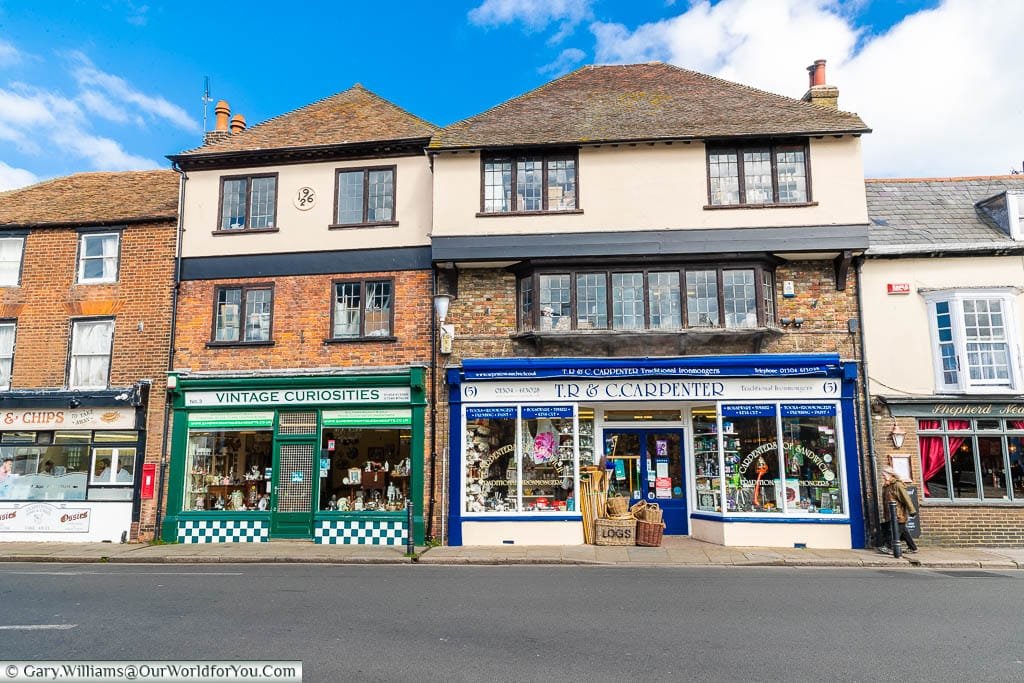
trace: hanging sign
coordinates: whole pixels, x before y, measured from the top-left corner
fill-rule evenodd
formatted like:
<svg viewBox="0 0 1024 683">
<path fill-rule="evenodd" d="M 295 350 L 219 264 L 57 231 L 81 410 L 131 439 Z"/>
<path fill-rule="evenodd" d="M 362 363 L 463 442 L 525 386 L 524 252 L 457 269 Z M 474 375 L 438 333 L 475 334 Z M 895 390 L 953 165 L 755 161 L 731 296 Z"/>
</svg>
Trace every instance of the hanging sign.
<svg viewBox="0 0 1024 683">
<path fill-rule="evenodd" d="M 323 411 L 323 427 L 368 426 L 409 426 L 412 422 L 412 411 L 408 409 L 352 409 L 354 410 L 331 411 Z"/>
</svg>

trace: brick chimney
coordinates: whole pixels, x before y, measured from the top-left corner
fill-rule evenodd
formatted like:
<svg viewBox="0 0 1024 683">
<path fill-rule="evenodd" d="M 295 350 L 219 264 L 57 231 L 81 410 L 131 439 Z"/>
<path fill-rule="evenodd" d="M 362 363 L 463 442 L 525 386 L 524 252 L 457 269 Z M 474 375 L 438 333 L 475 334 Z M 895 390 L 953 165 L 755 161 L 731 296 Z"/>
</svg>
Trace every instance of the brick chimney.
<svg viewBox="0 0 1024 683">
<path fill-rule="evenodd" d="M 826 60 L 820 58 L 807 68 L 809 75 L 809 88 L 802 98 L 803 101 L 819 106 L 838 110 L 838 87 L 826 85 Z"/>
<path fill-rule="evenodd" d="M 224 100 L 219 100 L 215 106 L 215 130 L 206 132 L 204 136 L 204 145 L 208 145 L 227 138 L 231 133 L 228 128 L 230 113 L 230 108 L 228 102 Z"/>
<path fill-rule="evenodd" d="M 230 125 L 231 133 L 234 134 L 240 133 L 246 129 L 246 121 L 244 116 L 240 114 L 236 114 L 231 120 Z"/>
</svg>

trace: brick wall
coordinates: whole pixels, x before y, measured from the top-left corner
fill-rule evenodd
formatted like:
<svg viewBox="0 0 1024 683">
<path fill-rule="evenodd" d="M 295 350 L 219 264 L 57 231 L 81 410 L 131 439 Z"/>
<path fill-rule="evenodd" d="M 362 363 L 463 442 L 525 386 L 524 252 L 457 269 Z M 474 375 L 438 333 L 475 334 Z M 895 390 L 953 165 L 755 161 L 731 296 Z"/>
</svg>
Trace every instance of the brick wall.
<svg viewBox="0 0 1024 683">
<path fill-rule="evenodd" d="M 146 418 L 147 440 L 145 463 L 159 463 L 161 452 L 165 401 L 164 382 L 169 352 L 176 228 L 175 222 L 131 225 L 122 232 L 119 280 L 113 285 L 75 285 L 79 233 L 72 229 L 35 229 L 26 237 L 20 288 L 0 288 L 0 317 L 17 319 L 16 346 L 12 375 L 12 389 L 60 389 L 65 387 L 72 317 L 109 316 L 115 319 L 110 383 L 112 387 L 128 387 L 143 379 L 154 380 Z M 152 539 L 156 510 L 155 499 L 142 502 L 140 522 L 133 526 L 132 539 L 144 540 Z"/>
</svg>

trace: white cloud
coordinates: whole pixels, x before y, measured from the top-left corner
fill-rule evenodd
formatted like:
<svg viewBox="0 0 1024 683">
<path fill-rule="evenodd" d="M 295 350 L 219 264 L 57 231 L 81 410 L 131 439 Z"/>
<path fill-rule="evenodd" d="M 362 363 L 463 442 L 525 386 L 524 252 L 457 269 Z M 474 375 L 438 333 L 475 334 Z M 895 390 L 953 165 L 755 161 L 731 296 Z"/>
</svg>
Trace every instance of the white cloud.
<svg viewBox="0 0 1024 683">
<path fill-rule="evenodd" d="M 2 40 L 0 40 L 0 66 L 8 66 L 20 63 L 22 59 L 22 55 L 13 44 Z"/>
<path fill-rule="evenodd" d="M 1024 114 L 1024 60 L 1019 59 L 1020 26 L 1024 25 L 1024 3 L 979 3 L 968 0 L 945 0 L 935 9 L 916 12 L 881 35 L 867 36 L 855 23 L 857 5 L 842 5 L 826 0 L 723 0 L 713 6 L 707 1 L 695 3 L 679 16 L 630 29 L 620 24 L 592 23 L 597 61 L 606 63 L 662 60 L 797 98 L 807 87 L 806 66 L 819 57 L 828 59 L 828 82 L 840 88 L 840 107 L 858 112 L 875 132 L 864 138 L 865 165 L 868 176 L 1002 174 L 1024 159 L 1020 128 Z"/>
<path fill-rule="evenodd" d="M 575 48 L 569 48 L 562 51 L 558 57 L 550 63 L 539 68 L 538 73 L 549 74 L 554 77 L 559 77 L 567 73 L 586 58 L 586 53 L 579 49 Z"/>
<path fill-rule="evenodd" d="M 38 177 L 31 172 L 25 169 L 12 167 L 0 160 L 0 191 L 10 190 L 32 184 L 38 181 Z"/>
<path fill-rule="evenodd" d="M 131 119 L 127 112 L 116 106 L 105 94 L 92 90 L 85 90 L 79 94 L 77 98 L 88 111 L 100 117 L 113 122 L 120 123 L 128 123 Z M 137 120 L 141 123 L 141 118 Z"/>
<path fill-rule="evenodd" d="M 519 23 L 523 24 L 527 30 L 534 32 L 545 30 L 551 23 L 558 23 L 558 30 L 548 42 L 556 43 L 570 35 L 581 22 L 591 16 L 591 5 L 593 0 L 487 0 L 469 12 L 469 21 L 481 26 L 496 26 L 504 24 Z"/>
<path fill-rule="evenodd" d="M 62 148 L 70 151 L 90 161 L 94 168 L 102 170 L 134 170 L 159 168 L 158 164 L 152 160 L 126 152 L 118 142 L 108 138 L 84 133 L 79 130 L 71 128 L 64 130 L 58 130 L 53 133 L 53 140 Z"/>
<path fill-rule="evenodd" d="M 87 90 L 97 88 L 116 101 L 133 105 L 147 115 L 163 119 L 186 131 L 197 132 L 201 126 L 180 107 L 159 96 L 148 95 L 134 88 L 121 77 L 101 71 L 84 54 L 76 52 L 71 54 L 73 61 L 78 65 L 71 71 L 79 86 Z"/>
</svg>

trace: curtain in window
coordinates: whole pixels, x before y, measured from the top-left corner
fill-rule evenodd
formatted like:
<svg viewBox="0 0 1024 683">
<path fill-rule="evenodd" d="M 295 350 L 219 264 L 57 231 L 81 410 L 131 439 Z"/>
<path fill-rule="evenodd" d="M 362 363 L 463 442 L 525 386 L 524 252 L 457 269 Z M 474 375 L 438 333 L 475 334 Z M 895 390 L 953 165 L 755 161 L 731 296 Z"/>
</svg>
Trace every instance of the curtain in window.
<svg viewBox="0 0 1024 683">
<path fill-rule="evenodd" d="M 0 286 L 14 286 L 18 284 L 22 253 L 24 243 L 22 238 L 9 238 L 5 239 L 0 239 Z"/>
<path fill-rule="evenodd" d="M 927 484 L 929 480 L 941 471 L 945 464 L 945 456 L 942 436 L 923 436 L 919 438 L 919 443 L 922 462 L 922 476 L 923 488 L 925 496 L 929 496 L 929 490 Z M 941 428 L 941 421 L 920 420 L 919 425 L 919 430 L 936 430 Z"/>
<path fill-rule="evenodd" d="M 115 235 L 102 237 L 102 278 L 105 280 L 112 280 L 116 279 L 118 248 L 118 244 L 119 238 Z"/>
<path fill-rule="evenodd" d="M 73 337 L 71 367 L 71 387 L 105 387 L 107 383 L 110 359 L 110 352 L 112 337 L 112 324 L 108 321 L 75 323 Z"/>
<path fill-rule="evenodd" d="M 1016 430 L 1024 430 L 1024 420 L 1010 420 L 1008 423 L 1008 428 Z"/>
<path fill-rule="evenodd" d="M 15 324 L 5 324 L 0 326 L 0 388 L 8 388 L 10 384 L 11 378 L 13 355 L 13 351 L 15 336 Z"/>
</svg>

